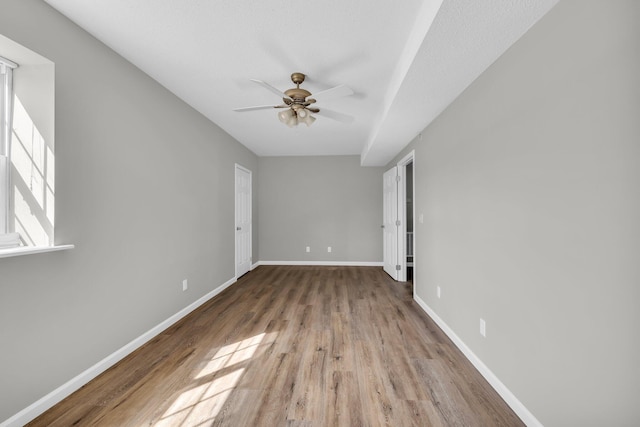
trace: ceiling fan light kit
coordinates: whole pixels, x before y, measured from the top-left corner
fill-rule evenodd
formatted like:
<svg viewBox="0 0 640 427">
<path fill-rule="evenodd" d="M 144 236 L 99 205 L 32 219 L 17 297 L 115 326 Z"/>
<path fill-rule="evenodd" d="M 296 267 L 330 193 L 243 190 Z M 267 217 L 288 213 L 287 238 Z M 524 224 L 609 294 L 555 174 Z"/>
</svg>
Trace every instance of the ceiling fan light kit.
<svg viewBox="0 0 640 427">
<path fill-rule="evenodd" d="M 316 119 L 311 115 L 310 111 L 305 108 L 295 105 L 290 108 L 282 111 L 278 113 L 278 117 L 280 121 L 290 127 L 294 127 L 301 123 L 305 124 L 309 127 Z"/>
<path fill-rule="evenodd" d="M 284 104 L 280 105 L 272 105 L 237 108 L 233 111 L 242 112 L 262 109 L 279 108 L 283 108 L 284 110 L 278 113 L 278 119 L 283 123 L 289 127 L 294 127 L 301 123 L 311 126 L 317 119 L 310 113 L 320 113 L 320 108 L 309 107 L 317 101 L 311 97 L 312 93 L 300 87 L 300 84 L 304 82 L 306 76 L 302 73 L 296 72 L 291 75 L 291 80 L 297 86 L 282 92 L 267 83 L 259 80 L 251 80 L 262 86 L 268 90 L 282 97 Z M 316 98 L 320 95 L 324 94 L 325 98 L 352 95 L 353 91 L 345 85 L 340 85 L 317 93 Z M 327 117 L 339 120 L 337 115 L 328 115 Z M 350 122 L 350 120 L 341 120 L 339 121 Z"/>
</svg>

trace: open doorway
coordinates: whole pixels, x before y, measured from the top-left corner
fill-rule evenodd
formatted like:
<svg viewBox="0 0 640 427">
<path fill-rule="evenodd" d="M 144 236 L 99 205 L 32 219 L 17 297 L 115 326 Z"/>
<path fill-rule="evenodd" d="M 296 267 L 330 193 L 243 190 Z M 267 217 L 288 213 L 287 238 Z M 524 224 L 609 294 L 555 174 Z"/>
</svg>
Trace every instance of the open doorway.
<svg viewBox="0 0 640 427">
<path fill-rule="evenodd" d="M 383 259 L 384 269 L 394 280 L 402 282 L 415 282 L 415 274 L 414 254 L 416 242 L 414 236 L 414 196 L 415 192 L 414 179 L 415 174 L 414 155 L 413 150 L 393 167 L 383 174 Z"/>
<path fill-rule="evenodd" d="M 406 281 L 413 282 L 414 255 L 414 220 L 413 215 L 414 211 L 413 202 L 413 161 L 412 163 L 407 164 L 405 169 L 406 173 L 405 204 L 406 242 Z"/>
<path fill-rule="evenodd" d="M 398 255 L 400 268 L 398 280 L 414 282 L 415 278 L 414 252 L 415 248 L 414 228 L 414 197 L 415 193 L 414 188 L 414 175 L 415 171 L 414 162 L 414 151 L 412 151 L 397 163 L 399 179 L 398 198 L 398 217 L 400 226 L 398 240 Z"/>
</svg>

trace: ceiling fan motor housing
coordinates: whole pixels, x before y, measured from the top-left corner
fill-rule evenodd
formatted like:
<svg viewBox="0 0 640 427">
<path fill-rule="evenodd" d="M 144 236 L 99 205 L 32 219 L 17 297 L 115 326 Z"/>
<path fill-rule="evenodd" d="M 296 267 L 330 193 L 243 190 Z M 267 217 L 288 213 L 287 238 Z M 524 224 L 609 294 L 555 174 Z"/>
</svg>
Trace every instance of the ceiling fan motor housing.
<svg viewBox="0 0 640 427">
<path fill-rule="evenodd" d="M 310 92 L 304 89 L 298 88 L 293 88 L 285 91 L 284 93 L 295 102 L 298 103 L 304 103 L 307 97 L 308 97 L 312 94 Z"/>
</svg>

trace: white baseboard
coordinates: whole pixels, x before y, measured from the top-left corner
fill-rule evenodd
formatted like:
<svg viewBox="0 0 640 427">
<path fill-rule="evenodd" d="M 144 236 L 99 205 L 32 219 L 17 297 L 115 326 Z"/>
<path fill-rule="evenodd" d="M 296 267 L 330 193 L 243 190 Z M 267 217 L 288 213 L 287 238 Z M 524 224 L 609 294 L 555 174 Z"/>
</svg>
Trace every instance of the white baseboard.
<svg viewBox="0 0 640 427">
<path fill-rule="evenodd" d="M 197 308 L 236 282 L 236 278 L 234 277 L 175 314 L 105 358 L 40 399 L 0 424 L 0 427 L 21 427 L 52 407 L 115 364 L 165 330 Z"/>
<path fill-rule="evenodd" d="M 260 265 L 286 265 L 313 266 L 384 266 L 383 262 L 376 262 L 354 261 L 260 261 L 254 265 L 256 265 L 256 267 Z"/>
<path fill-rule="evenodd" d="M 535 418 L 535 417 L 497 377 L 471 350 L 435 312 L 418 296 L 414 292 L 414 299 L 418 304 L 434 321 L 462 352 L 465 356 L 511 408 L 528 427 L 543 427 L 542 423 Z"/>
</svg>

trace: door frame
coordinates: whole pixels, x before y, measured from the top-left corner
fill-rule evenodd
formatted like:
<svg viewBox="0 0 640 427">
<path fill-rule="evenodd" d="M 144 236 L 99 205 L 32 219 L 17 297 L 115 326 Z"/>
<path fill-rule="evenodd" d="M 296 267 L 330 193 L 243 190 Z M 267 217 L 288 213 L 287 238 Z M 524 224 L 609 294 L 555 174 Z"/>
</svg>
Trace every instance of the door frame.
<svg viewBox="0 0 640 427">
<path fill-rule="evenodd" d="M 400 219 L 400 227 L 398 239 L 398 256 L 400 268 L 398 278 L 399 281 L 406 281 L 407 277 L 407 255 L 406 251 L 407 243 L 406 239 L 407 227 L 407 216 L 406 207 L 407 199 L 406 194 L 407 172 L 407 165 L 412 164 L 412 212 L 414 236 L 413 243 L 413 285 L 415 293 L 416 273 L 416 254 L 415 250 L 416 246 L 415 209 L 415 150 L 412 150 L 397 163 L 398 171 L 398 175 L 400 176 L 398 194 L 398 216 Z"/>
<path fill-rule="evenodd" d="M 236 278 L 238 278 L 238 232 L 237 234 L 238 220 L 238 170 L 248 173 L 249 177 L 249 201 L 248 205 L 249 221 L 249 242 L 248 246 L 249 256 L 249 267 L 247 271 L 251 271 L 253 266 L 252 263 L 252 221 L 253 223 L 252 210 L 253 184 L 252 170 L 249 169 L 235 162 L 234 173 L 234 273 Z"/>
</svg>

